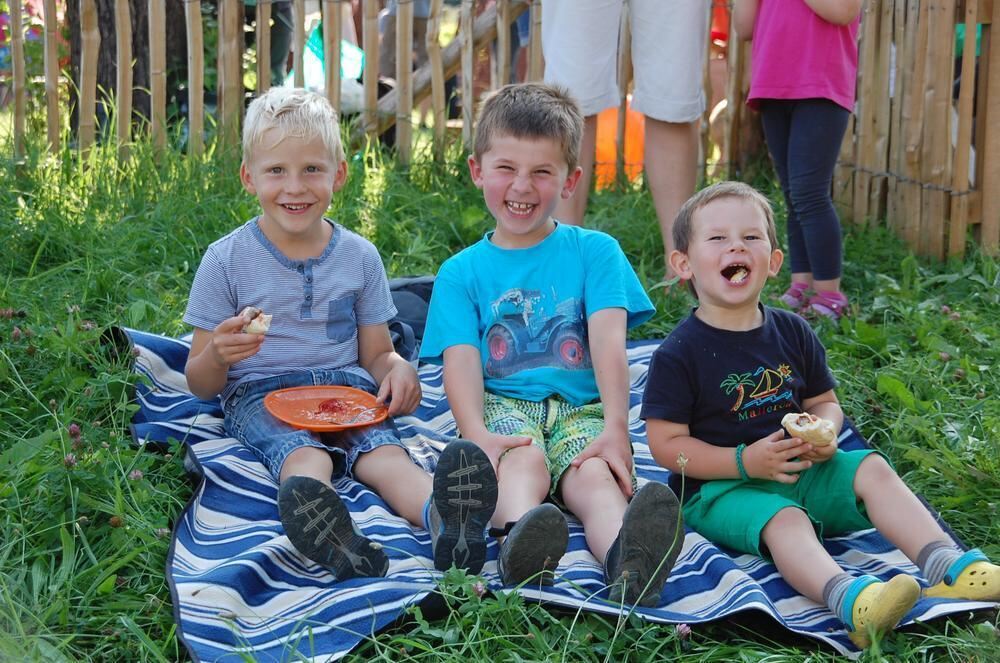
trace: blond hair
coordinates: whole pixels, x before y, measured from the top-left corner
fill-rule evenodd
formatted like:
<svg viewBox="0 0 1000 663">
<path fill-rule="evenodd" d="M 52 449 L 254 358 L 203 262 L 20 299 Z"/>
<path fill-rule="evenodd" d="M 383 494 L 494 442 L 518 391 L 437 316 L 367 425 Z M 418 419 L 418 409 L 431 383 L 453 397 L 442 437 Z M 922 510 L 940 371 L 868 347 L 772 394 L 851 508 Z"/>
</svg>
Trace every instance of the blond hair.
<svg viewBox="0 0 1000 663">
<path fill-rule="evenodd" d="M 284 87 L 273 87 L 251 102 L 247 110 L 243 131 L 242 144 L 244 162 L 250 162 L 256 149 L 261 145 L 267 132 L 273 130 L 278 133 L 277 143 L 289 137 L 309 140 L 320 139 L 336 163 L 344 161 L 344 151 L 341 141 L 337 115 L 325 97 L 305 89 Z"/>
<path fill-rule="evenodd" d="M 482 104 L 477 125 L 473 152 L 477 161 L 490 149 L 494 138 L 500 136 L 535 139 L 542 138 L 554 140 L 559 145 L 569 170 L 573 171 L 577 166 L 583 132 L 583 117 L 578 104 L 565 88 L 539 83 L 524 83 L 503 86 L 487 97 Z"/>
</svg>

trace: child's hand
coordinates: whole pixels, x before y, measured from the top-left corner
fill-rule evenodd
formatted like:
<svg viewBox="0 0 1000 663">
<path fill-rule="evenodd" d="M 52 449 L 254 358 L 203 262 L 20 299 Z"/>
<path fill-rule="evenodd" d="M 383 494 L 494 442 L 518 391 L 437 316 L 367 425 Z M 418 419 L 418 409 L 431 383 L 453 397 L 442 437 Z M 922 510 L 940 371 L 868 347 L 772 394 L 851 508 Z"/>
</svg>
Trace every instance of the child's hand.
<svg viewBox="0 0 1000 663">
<path fill-rule="evenodd" d="M 630 441 L 626 431 L 625 434 L 605 428 L 571 463 L 572 467 L 579 468 L 583 462 L 590 458 L 597 457 L 603 459 L 608 465 L 622 493 L 627 497 L 632 496 L 632 469 L 633 461 Z"/>
<path fill-rule="evenodd" d="M 495 471 L 497 471 L 499 462 L 504 453 L 515 448 L 530 445 L 533 441 L 531 437 L 525 436 L 495 434 L 488 431 L 475 436 L 473 440 L 488 456 Z"/>
<path fill-rule="evenodd" d="M 382 380 L 376 399 L 378 405 L 388 404 L 388 416 L 394 416 L 411 413 L 416 409 L 420 402 L 422 391 L 416 370 L 407 361 L 397 361 Z"/>
<path fill-rule="evenodd" d="M 794 457 L 802 457 L 813 450 L 812 445 L 803 442 L 798 438 L 786 438 L 784 429 L 780 429 L 746 447 L 743 457 L 744 468 L 751 478 L 772 480 L 784 483 L 795 483 L 798 479 L 798 473 L 811 467 L 812 462 L 808 460 L 791 461 Z"/>
<path fill-rule="evenodd" d="M 811 451 L 805 453 L 800 457 L 804 460 L 815 462 L 824 462 L 832 458 L 838 448 L 837 440 L 835 439 L 827 445 L 813 447 Z"/>
<path fill-rule="evenodd" d="M 212 337 L 207 349 L 211 358 L 218 366 L 227 368 L 232 365 L 257 353 L 266 336 L 243 333 L 242 328 L 248 321 L 242 316 L 238 315 L 222 321 L 212 332 Z"/>
</svg>

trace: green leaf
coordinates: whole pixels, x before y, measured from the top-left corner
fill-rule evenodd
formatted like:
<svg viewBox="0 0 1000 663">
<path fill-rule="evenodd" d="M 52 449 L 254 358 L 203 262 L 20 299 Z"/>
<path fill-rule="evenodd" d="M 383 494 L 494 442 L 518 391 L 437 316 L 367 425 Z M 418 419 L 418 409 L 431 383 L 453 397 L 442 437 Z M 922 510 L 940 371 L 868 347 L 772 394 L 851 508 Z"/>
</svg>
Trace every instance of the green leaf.
<svg viewBox="0 0 1000 663">
<path fill-rule="evenodd" d="M 117 578 L 117 574 L 111 574 L 98 585 L 97 592 L 100 595 L 107 595 L 112 593 L 115 588 Z"/>
<path fill-rule="evenodd" d="M 21 465 L 32 459 L 35 455 L 49 444 L 53 440 L 58 438 L 58 432 L 49 430 L 33 438 L 22 440 L 14 444 L 0 455 L 0 471 L 13 468 Z"/>
<path fill-rule="evenodd" d="M 902 381 L 888 374 L 880 373 L 877 378 L 877 389 L 878 393 L 889 396 L 895 400 L 905 408 L 912 410 L 916 410 L 916 400 L 913 394 Z"/>
</svg>

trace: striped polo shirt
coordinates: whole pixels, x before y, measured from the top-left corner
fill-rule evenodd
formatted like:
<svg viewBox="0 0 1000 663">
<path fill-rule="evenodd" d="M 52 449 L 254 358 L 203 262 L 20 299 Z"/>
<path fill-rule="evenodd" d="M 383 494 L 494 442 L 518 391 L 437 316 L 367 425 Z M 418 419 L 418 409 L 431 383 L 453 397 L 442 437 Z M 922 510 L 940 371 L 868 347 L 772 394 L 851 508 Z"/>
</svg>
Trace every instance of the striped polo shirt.
<svg viewBox="0 0 1000 663">
<path fill-rule="evenodd" d="M 343 369 L 372 379 L 358 364 L 358 326 L 386 323 L 396 314 L 381 258 L 371 242 L 331 221 L 333 232 L 329 244 L 319 257 L 302 260 L 290 260 L 262 234 L 255 218 L 210 245 L 196 273 L 183 321 L 197 328 L 211 331 L 221 322 L 252 304 L 273 316 L 269 331 L 259 353 L 230 366 L 226 386 L 222 394 L 224 403 L 240 383 L 298 371 L 316 369 Z"/>
</svg>

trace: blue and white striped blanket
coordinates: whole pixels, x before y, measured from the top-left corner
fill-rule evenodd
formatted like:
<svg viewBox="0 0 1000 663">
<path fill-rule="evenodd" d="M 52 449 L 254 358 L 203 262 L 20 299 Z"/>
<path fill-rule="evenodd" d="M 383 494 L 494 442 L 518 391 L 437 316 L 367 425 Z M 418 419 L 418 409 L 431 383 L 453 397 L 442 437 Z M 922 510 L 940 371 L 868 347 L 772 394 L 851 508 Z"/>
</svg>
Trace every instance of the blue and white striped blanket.
<svg viewBox="0 0 1000 663">
<path fill-rule="evenodd" d="M 176 525 L 166 567 L 180 637 L 194 660 L 216 660 L 232 653 L 246 653 L 258 660 L 338 659 L 433 591 L 441 573 L 433 571 L 429 533 L 414 529 L 365 486 L 346 478 L 336 485 L 365 534 L 384 545 L 391 562 L 387 576 L 335 582 L 329 573 L 301 557 L 291 546 L 280 525 L 276 505 L 277 486 L 261 464 L 235 440 L 225 436 L 218 403 L 198 400 L 187 391 L 183 370 L 189 345 L 183 341 L 135 331 L 127 332 L 138 351 L 135 369 L 149 379 L 136 390 L 139 409 L 133 420 L 133 434 L 139 443 L 160 444 L 170 439 L 182 440 L 204 477 Z M 847 655 L 856 653 L 839 621 L 825 608 L 795 593 L 779 576 L 774 566 L 755 556 L 727 553 L 693 532 L 688 532 L 683 551 L 665 588 L 661 608 L 636 610 L 644 619 L 665 623 L 702 623 L 750 610 L 765 611 L 788 630 L 820 640 Z M 560 562 L 557 580 L 552 588 L 520 590 L 526 598 L 615 616 L 620 608 L 603 600 L 603 570 L 588 552 L 580 524 L 571 517 L 569 552 Z M 440 367 L 422 365 L 423 400 L 416 414 L 396 421 L 414 457 L 429 470 L 434 466 L 443 436 L 454 433 L 454 423 L 444 396 Z M 845 570 L 887 578 L 899 572 L 917 573 L 907 558 L 873 530 L 826 541 L 827 548 Z M 639 478 L 665 480 L 668 473 L 655 464 L 645 443 L 644 423 L 637 418 L 649 359 L 658 342 L 630 343 L 631 425 Z M 904 621 L 917 621 L 994 604 L 922 599 Z M 499 590 L 494 542 L 483 575 L 490 589 Z M 851 428 L 839 440 L 843 449 L 858 448 L 866 442 Z"/>
</svg>

